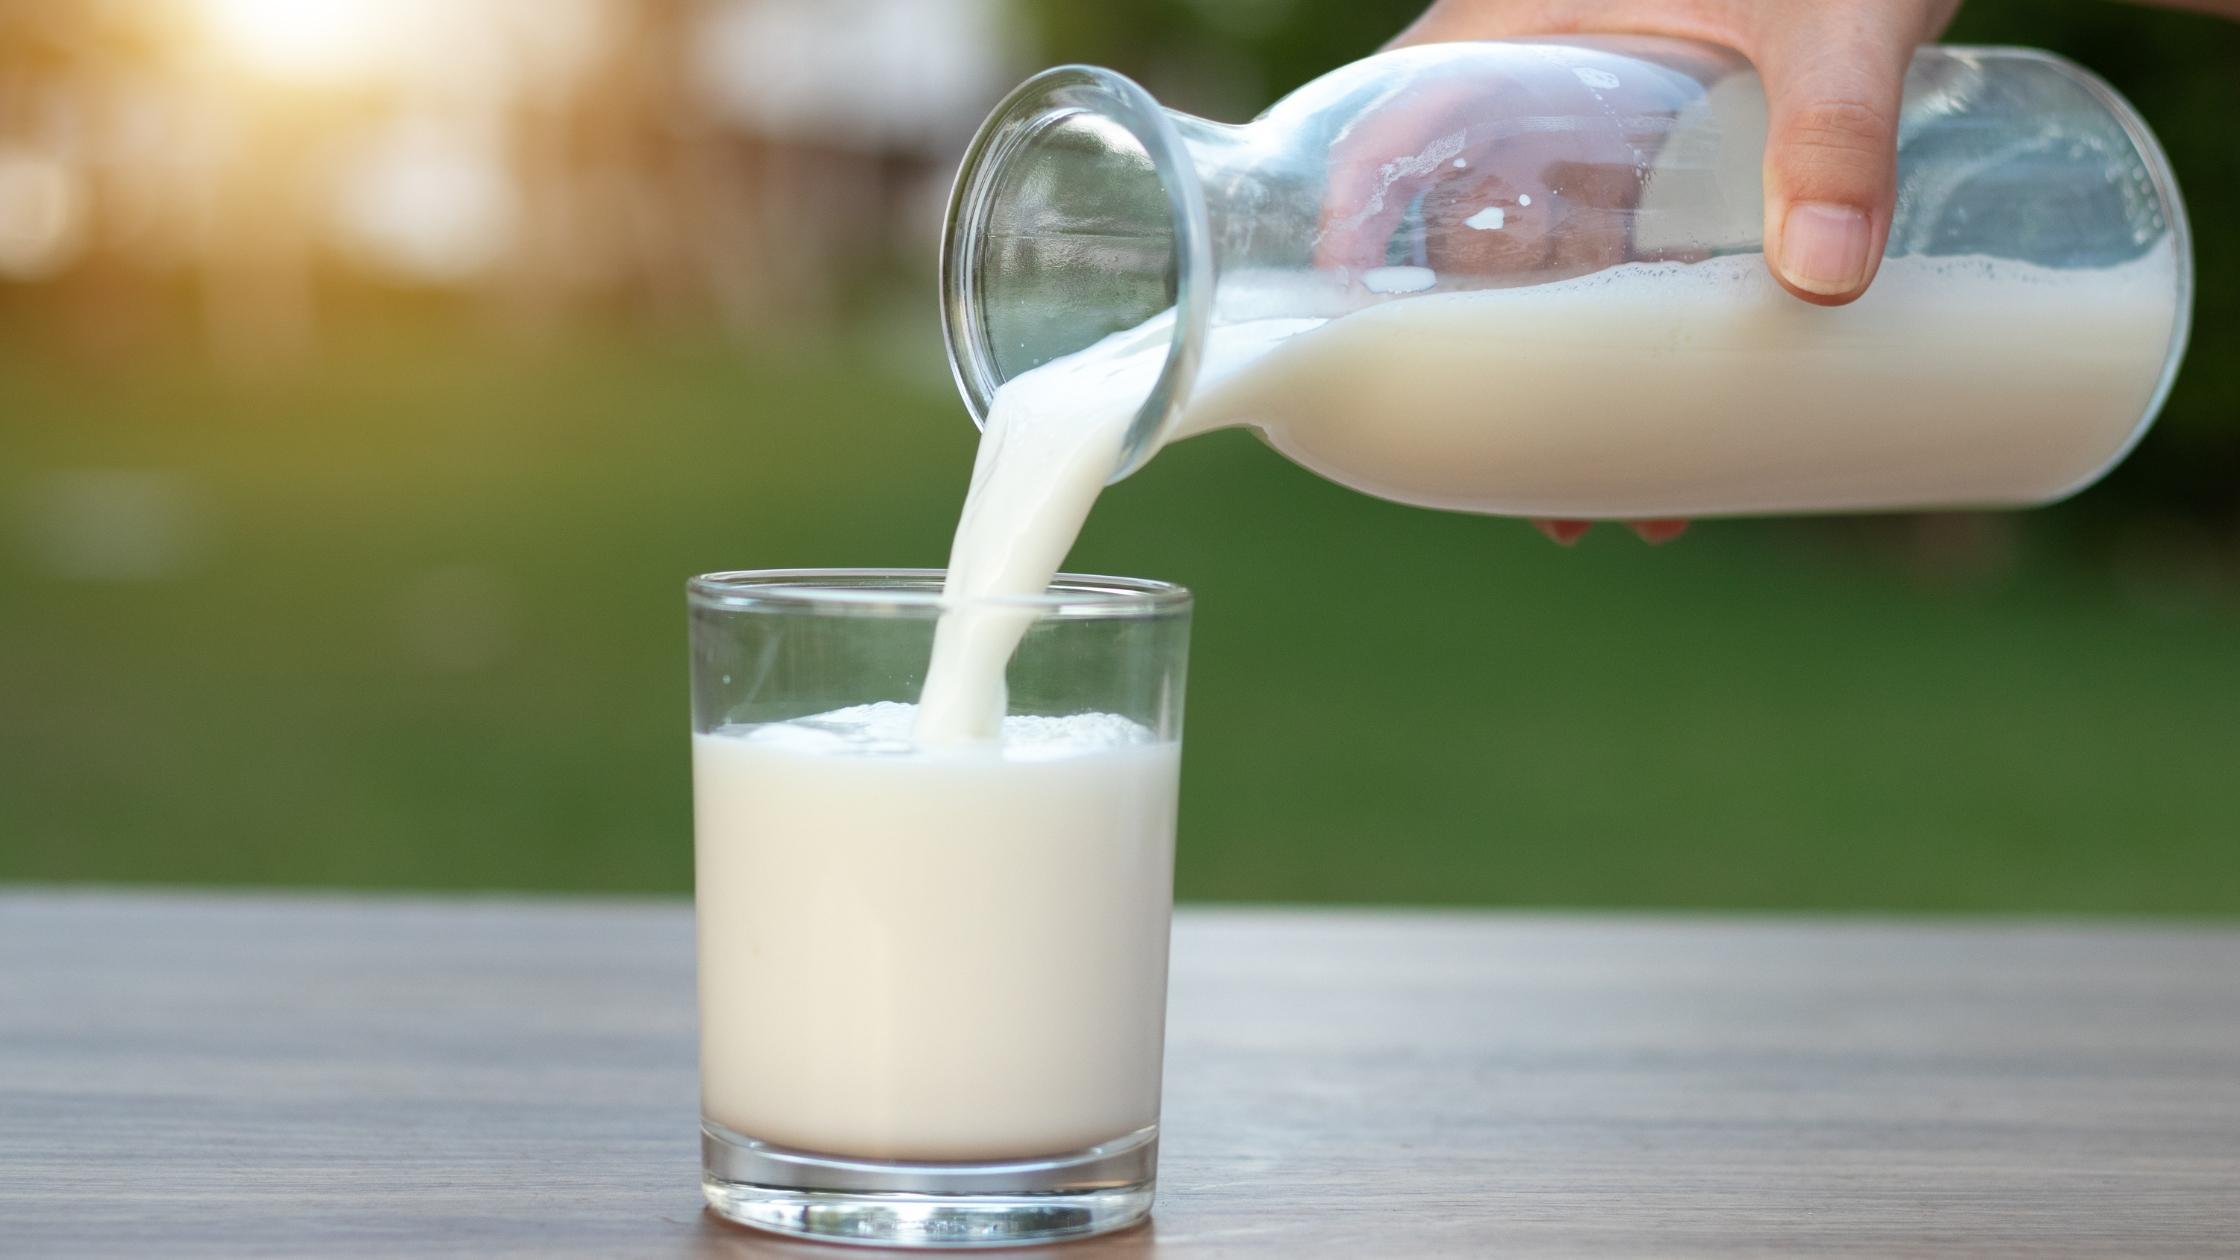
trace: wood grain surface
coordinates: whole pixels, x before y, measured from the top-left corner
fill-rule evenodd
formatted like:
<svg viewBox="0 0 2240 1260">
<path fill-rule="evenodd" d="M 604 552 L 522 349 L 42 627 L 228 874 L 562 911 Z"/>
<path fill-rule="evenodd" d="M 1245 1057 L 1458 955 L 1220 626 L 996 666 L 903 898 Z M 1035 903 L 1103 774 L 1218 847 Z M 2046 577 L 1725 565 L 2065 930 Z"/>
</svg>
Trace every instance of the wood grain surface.
<svg viewBox="0 0 2240 1260">
<path fill-rule="evenodd" d="M 1153 1224 L 1106 1240 L 1002 1255 L 1258 1258 L 1894 1254 L 2077 1256 L 2240 1255 L 2240 930 L 2180 926 L 1193 910 L 1177 922 L 1161 1193 Z M 677 903 L 153 895 L 0 890 L 0 1256 L 846 1257 L 880 1253 L 767 1240 L 704 1215 L 698 1193 L 689 908 Z"/>
</svg>

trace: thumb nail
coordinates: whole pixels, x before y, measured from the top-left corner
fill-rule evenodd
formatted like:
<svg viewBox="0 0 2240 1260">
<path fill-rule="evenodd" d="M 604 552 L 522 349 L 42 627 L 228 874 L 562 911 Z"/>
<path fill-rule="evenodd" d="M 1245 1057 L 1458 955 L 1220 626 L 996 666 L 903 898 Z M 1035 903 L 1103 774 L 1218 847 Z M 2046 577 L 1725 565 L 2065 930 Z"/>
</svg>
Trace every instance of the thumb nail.
<svg viewBox="0 0 2240 1260">
<path fill-rule="evenodd" d="M 1870 219 L 1861 209 L 1832 203 L 1807 201 L 1792 205 L 1784 221 L 1779 260 L 1781 274 L 1795 287 L 1814 294 L 1836 296 L 1853 292 L 1863 284 L 1868 268 L 1871 239 Z"/>
</svg>

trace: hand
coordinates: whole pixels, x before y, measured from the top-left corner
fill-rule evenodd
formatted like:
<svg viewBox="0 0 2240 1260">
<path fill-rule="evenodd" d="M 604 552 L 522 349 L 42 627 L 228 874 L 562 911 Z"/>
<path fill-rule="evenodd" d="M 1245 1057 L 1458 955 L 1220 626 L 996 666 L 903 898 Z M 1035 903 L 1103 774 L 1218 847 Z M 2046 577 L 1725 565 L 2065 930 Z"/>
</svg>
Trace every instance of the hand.
<svg viewBox="0 0 2240 1260">
<path fill-rule="evenodd" d="M 1896 131 L 1905 71 L 1915 45 L 1935 38 L 1949 22 L 1960 0 L 1438 0 L 1394 45 L 1532 35 L 1595 33 L 1662 34 L 1696 39 L 1738 50 L 1750 59 L 1763 78 L 1769 106 L 1763 237 L 1769 266 L 1778 281 L 1803 300 L 1832 306 L 1854 301 L 1869 286 L 1882 256 L 1895 195 Z M 1568 546 L 1587 530 L 1588 521 L 1539 521 L 1534 523 L 1552 539 Z M 1685 521 L 1634 522 L 1642 538 L 1658 543 L 1679 535 Z"/>
</svg>

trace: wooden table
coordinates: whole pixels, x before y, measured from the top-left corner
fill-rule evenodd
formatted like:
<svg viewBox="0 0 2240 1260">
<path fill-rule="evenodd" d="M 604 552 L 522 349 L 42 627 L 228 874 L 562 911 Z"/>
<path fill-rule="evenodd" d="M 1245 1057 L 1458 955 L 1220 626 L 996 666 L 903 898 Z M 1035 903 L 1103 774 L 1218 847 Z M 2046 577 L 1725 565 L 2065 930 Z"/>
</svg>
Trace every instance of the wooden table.
<svg viewBox="0 0 2240 1260">
<path fill-rule="evenodd" d="M 1177 922 L 1161 1203 L 1151 1227 L 1046 1251 L 1060 1256 L 1365 1257 L 1857 1254 L 2240 1255 L 2240 930 L 2185 926 L 1190 910 Z M 698 1192 L 689 908 L 669 902 L 141 895 L 0 890 L 0 1255 L 13 1256 L 772 1256 L 842 1260 L 861 1251 L 768 1240 L 705 1216 Z"/>
</svg>

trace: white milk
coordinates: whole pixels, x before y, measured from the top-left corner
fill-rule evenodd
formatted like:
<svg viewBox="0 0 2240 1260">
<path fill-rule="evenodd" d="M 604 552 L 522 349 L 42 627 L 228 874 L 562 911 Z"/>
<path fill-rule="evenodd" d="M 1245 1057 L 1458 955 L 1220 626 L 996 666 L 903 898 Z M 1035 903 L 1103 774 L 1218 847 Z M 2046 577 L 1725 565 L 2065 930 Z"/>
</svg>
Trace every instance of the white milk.
<svg viewBox="0 0 2240 1260">
<path fill-rule="evenodd" d="M 881 703 L 776 725 L 738 728 L 693 738 L 703 1113 L 740 1135 L 813 1152 L 877 1159 L 982 1160 L 1065 1153 L 1123 1137 L 1158 1119 L 1178 746 L 1116 715 L 1005 719 L 999 742 L 928 750 L 910 742 L 914 706 Z"/>
<path fill-rule="evenodd" d="M 1174 438 L 1229 425 L 1254 425 L 1287 457 L 1337 482 L 1391 500 L 1446 509 L 1526 516 L 1624 518 L 2036 504 L 2084 485 L 2129 447 L 2159 381 L 2171 336 L 2174 253 L 2165 249 L 2114 269 L 2060 272 L 1978 258 L 1892 258 L 1862 300 L 1841 309 L 1812 306 L 1780 290 L 1756 253 L 1694 263 L 1630 264 L 1569 281 L 1510 289 L 1420 294 L 1318 319 L 1249 320 L 1218 326 Z M 1119 457 L 1126 430 L 1166 356 L 1171 313 L 1005 383 L 993 403 L 951 554 L 947 594 L 962 606 L 942 620 L 918 730 L 931 743 L 987 738 L 1004 709 L 1003 669 L 1028 618 L 962 604 L 1041 591 L 1056 572 Z"/>
<path fill-rule="evenodd" d="M 1193 423 L 1257 423 L 1277 450 L 1318 473 L 1363 492 L 1422 506 L 1522 516 L 1628 518 L 2034 505 L 2083 486 L 2130 446 L 2159 382 L 2172 334 L 2173 255 L 2165 251 L 2119 268 L 2078 273 L 1975 258 L 1889 260 L 1861 300 L 1838 309 L 1808 305 L 1780 289 L 1755 254 L 1688 264 L 1638 264 L 1538 287 L 1425 295 L 1348 314 L 1262 358 L 1220 402 L 1223 412 Z"/>
<path fill-rule="evenodd" d="M 988 738 L 1005 709 L 1004 668 L 1032 614 L 986 607 L 983 601 L 1041 593 L 1059 569 L 1099 492 L 1117 467 L 1128 424 L 1159 374 L 1170 341 L 1172 312 L 1009 381 L 1000 388 L 983 435 L 950 553 L 944 596 L 961 606 L 941 618 L 921 704 L 918 737 L 936 744 Z M 1195 397 L 1202 402 L 1290 336 L 1322 326 L 1320 319 L 1270 319 L 1223 327 L 1209 342 Z"/>
</svg>

